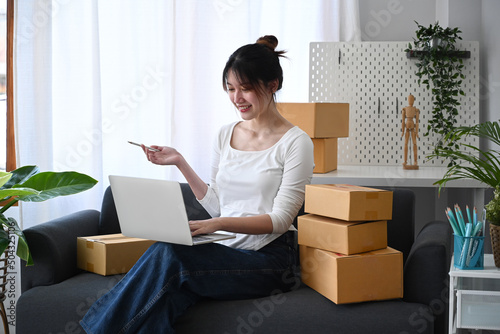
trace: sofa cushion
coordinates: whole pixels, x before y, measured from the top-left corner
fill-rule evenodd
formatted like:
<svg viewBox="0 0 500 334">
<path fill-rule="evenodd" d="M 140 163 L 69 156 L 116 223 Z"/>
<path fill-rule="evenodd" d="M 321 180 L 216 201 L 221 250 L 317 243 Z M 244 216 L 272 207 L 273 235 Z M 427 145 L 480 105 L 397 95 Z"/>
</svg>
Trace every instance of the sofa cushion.
<svg viewBox="0 0 500 334">
<path fill-rule="evenodd" d="M 188 183 L 181 183 L 181 189 L 183 196 L 184 202 L 186 207 L 187 215 L 189 220 L 200 220 L 209 219 L 212 217 L 208 213 L 198 201 L 195 196 L 190 187 Z"/>
<path fill-rule="evenodd" d="M 99 222 L 99 234 L 111 234 L 120 233 L 121 231 L 114 201 L 111 189 L 111 187 L 108 187 L 105 192 L 103 198 L 100 217 Z"/>
<path fill-rule="evenodd" d="M 24 292 L 17 302 L 16 327 L 16 332 L 25 334 L 54 333 L 84 333 L 79 322 L 90 306 L 101 296 L 110 290 L 124 275 L 106 276 L 106 277 L 91 273 L 84 272 L 66 280 L 58 284 L 36 287 Z"/>
<path fill-rule="evenodd" d="M 397 300 L 337 305 L 305 285 L 301 285 L 293 291 L 264 298 L 231 301 L 217 300 L 203 300 L 188 309 L 187 313 L 176 321 L 176 333 L 208 333 L 324 333 L 433 333 L 433 321 L 424 316 L 430 312 L 421 304 L 404 302 Z M 34 288 L 24 293 L 18 304 L 16 332 L 24 334 L 47 333 L 84 333 L 78 322 L 93 303 L 119 281 L 124 275 L 109 276 L 105 277 L 85 272 L 56 285 Z M 388 330 L 388 323 L 393 330 Z"/>
<path fill-rule="evenodd" d="M 387 231 L 388 245 L 393 248 L 403 252 L 403 262 L 405 264 L 411 249 L 415 236 L 414 229 L 415 231 L 415 196 L 413 191 L 404 188 L 382 187 L 374 187 L 381 189 L 389 190 L 393 192 L 393 204 L 392 219 L 388 221 Z"/>
<path fill-rule="evenodd" d="M 423 304 L 409 303 L 397 300 L 337 305 L 305 285 L 301 285 L 298 289 L 287 293 L 264 298 L 245 300 L 226 301 L 216 300 L 203 300 L 191 307 L 176 323 L 176 333 L 193 333 L 202 334 L 223 333 L 228 334 L 239 333 L 373 333 L 387 334 L 392 333 L 433 333 L 433 320 L 423 317 L 429 312 Z"/>
</svg>

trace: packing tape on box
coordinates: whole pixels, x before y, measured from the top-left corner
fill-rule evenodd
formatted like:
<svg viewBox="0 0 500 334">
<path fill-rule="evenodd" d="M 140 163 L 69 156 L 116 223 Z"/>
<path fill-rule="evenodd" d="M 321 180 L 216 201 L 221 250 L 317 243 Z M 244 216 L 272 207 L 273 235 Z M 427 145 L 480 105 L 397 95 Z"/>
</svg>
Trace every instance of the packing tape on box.
<svg viewBox="0 0 500 334">
<path fill-rule="evenodd" d="M 372 199 L 378 199 L 379 197 L 379 192 L 367 192 L 366 194 L 366 198 L 367 200 Z"/>
<path fill-rule="evenodd" d="M 87 240 L 91 242 L 99 242 L 105 240 L 103 241 L 113 240 L 117 240 L 124 239 L 124 236 L 122 235 L 118 235 L 120 236 L 112 237 L 105 236 L 101 237 L 93 238 L 92 239 L 88 238 Z"/>
<path fill-rule="evenodd" d="M 365 220 L 378 220 L 378 215 L 377 211 L 366 211 L 365 214 Z"/>
<path fill-rule="evenodd" d="M 88 249 L 92 249 L 94 248 L 94 244 L 93 242 L 89 240 L 90 241 L 86 241 L 86 246 Z"/>
<path fill-rule="evenodd" d="M 94 264 L 92 263 L 87 262 L 86 267 L 88 272 L 89 271 L 94 272 Z"/>
</svg>

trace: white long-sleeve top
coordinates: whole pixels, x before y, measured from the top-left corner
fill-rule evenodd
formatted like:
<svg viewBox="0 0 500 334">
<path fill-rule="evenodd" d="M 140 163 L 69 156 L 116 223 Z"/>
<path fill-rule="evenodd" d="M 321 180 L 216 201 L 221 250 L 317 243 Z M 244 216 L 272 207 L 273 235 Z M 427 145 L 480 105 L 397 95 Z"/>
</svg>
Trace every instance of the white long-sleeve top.
<svg viewBox="0 0 500 334">
<path fill-rule="evenodd" d="M 267 214 L 271 217 L 273 228 L 272 234 L 261 234 L 257 235 L 237 234 L 235 239 L 231 239 L 219 242 L 234 248 L 257 250 L 271 242 L 290 229 L 294 229 L 292 223 L 304 201 L 305 193 L 305 185 L 310 183 L 314 168 L 313 145 L 308 135 L 298 127 L 294 127 L 287 131 L 278 142 L 268 149 L 260 151 L 242 151 L 232 148 L 230 144 L 235 122 L 222 127 L 214 143 L 211 165 L 211 181 L 206 195 L 200 202 L 212 217 L 243 217 Z"/>
</svg>

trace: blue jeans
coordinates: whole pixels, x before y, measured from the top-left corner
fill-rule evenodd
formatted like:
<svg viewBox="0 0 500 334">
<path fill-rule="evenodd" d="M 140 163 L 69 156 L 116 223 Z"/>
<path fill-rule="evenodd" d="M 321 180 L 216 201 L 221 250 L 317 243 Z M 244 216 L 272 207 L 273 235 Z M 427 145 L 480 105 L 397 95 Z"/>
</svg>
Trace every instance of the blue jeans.
<svg viewBox="0 0 500 334">
<path fill-rule="evenodd" d="M 151 246 L 126 276 L 108 293 L 94 303 L 80 323 L 87 333 L 173 333 L 174 320 L 184 313 L 187 308 L 202 298 L 227 299 L 241 299 L 262 297 L 278 292 L 288 291 L 296 282 L 293 276 L 296 261 L 292 232 L 288 232 L 258 251 L 235 249 L 217 244 L 209 244 L 194 246 L 178 245 L 158 242 Z"/>
</svg>

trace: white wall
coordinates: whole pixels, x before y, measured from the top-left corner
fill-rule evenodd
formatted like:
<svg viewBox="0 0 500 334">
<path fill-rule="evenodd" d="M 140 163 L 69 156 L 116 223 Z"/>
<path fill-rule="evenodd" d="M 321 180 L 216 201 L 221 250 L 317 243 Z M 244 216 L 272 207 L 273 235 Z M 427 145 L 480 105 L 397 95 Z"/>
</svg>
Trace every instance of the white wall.
<svg viewBox="0 0 500 334">
<path fill-rule="evenodd" d="M 482 0 L 480 29 L 481 57 L 481 109 L 482 121 L 491 120 L 496 120 L 500 119 L 500 42 L 500 22 L 499 18 L 500 10 L 500 1 L 496 0 Z"/>
<path fill-rule="evenodd" d="M 415 34 L 416 26 L 415 21 L 425 26 L 438 21 L 448 20 L 447 24 L 451 27 L 459 27 L 462 31 L 461 37 L 465 40 L 475 40 L 480 42 L 481 56 L 480 77 L 482 95 L 481 104 L 481 121 L 496 120 L 500 118 L 500 91 L 500 61 L 498 61 L 500 54 L 500 21 L 497 17 L 500 13 L 500 1 L 495 0 L 378 0 L 359 0 L 360 14 L 360 21 L 363 41 L 411 41 Z"/>
<path fill-rule="evenodd" d="M 360 22 L 363 41 L 411 41 L 417 26 L 416 27 L 415 21 L 423 25 L 428 25 L 435 22 L 436 12 L 436 0 L 421 0 L 417 1 L 405 0 L 359 0 L 360 16 Z"/>
</svg>

